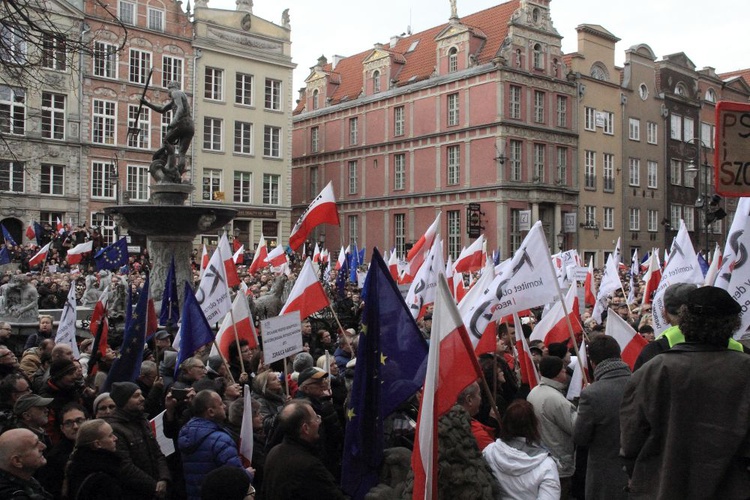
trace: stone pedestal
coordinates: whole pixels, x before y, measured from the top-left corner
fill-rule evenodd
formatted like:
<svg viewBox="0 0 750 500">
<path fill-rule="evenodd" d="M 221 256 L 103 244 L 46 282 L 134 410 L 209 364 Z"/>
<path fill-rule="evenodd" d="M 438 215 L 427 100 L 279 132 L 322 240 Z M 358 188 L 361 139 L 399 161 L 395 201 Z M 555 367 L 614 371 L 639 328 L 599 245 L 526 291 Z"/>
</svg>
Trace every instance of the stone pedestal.
<svg viewBox="0 0 750 500">
<path fill-rule="evenodd" d="M 166 280 L 170 264 L 173 257 L 175 261 L 175 273 L 180 306 L 184 303 L 184 284 L 187 280 L 192 286 L 192 272 L 190 264 L 190 260 L 193 248 L 193 236 L 188 235 L 176 236 L 163 235 L 165 236 L 152 235 L 147 237 L 147 246 L 152 266 L 150 278 L 150 292 L 155 304 L 157 315 L 161 309 L 161 301 L 166 284 Z"/>
</svg>

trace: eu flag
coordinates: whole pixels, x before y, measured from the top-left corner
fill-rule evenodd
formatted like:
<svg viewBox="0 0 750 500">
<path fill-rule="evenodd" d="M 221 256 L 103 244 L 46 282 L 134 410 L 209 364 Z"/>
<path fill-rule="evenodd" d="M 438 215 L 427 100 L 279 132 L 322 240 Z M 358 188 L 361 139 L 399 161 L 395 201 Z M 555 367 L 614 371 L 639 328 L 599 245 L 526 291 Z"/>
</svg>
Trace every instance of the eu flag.
<svg viewBox="0 0 750 500">
<path fill-rule="evenodd" d="M 350 273 L 349 280 L 353 283 L 357 283 L 357 269 L 360 264 L 359 252 L 357 248 L 356 241 L 352 247 L 351 252 L 349 256 L 349 269 Z"/>
<path fill-rule="evenodd" d="M 143 356 L 149 297 L 149 277 L 148 274 L 134 312 L 129 299 L 126 314 L 125 331 L 122 344 L 118 358 L 114 362 L 109 372 L 105 383 L 102 392 L 107 392 L 112 383 L 125 381 L 134 382 L 139 375 Z"/>
<path fill-rule="evenodd" d="M 346 295 L 346 287 L 347 281 L 349 277 L 349 267 L 348 258 L 344 258 L 342 266 L 338 271 L 336 278 L 335 283 L 337 294 L 337 298 L 342 301 Z"/>
<path fill-rule="evenodd" d="M 424 381 L 427 359 L 428 347 L 391 276 L 388 268 L 378 250 L 374 249 L 372 259 L 363 290 L 364 311 L 350 402 L 346 409 L 347 424 L 345 435 L 342 475 L 342 489 L 354 499 L 363 499 L 369 490 L 379 482 L 378 470 L 382 462 L 384 445 L 383 420 L 402 403 L 420 389 Z"/>
<path fill-rule="evenodd" d="M 94 259 L 98 270 L 117 270 L 122 266 L 128 263 L 128 254 L 126 237 L 119 240 L 108 246 L 102 249 L 95 255 Z"/>
<path fill-rule="evenodd" d="M 175 378 L 179 372 L 180 365 L 188 358 L 194 355 L 197 350 L 203 346 L 212 342 L 214 338 L 214 334 L 201 308 L 189 283 L 185 281 L 184 302 L 181 320 L 180 329 L 178 333 L 180 339 L 176 365 L 175 370 Z"/>
<path fill-rule="evenodd" d="M 7 229 L 3 224 L 0 224 L 0 228 L 2 229 L 2 233 L 4 240 L 5 244 L 10 244 L 15 247 L 15 246 L 19 246 L 18 245 L 15 241 L 12 236 Z"/>
<path fill-rule="evenodd" d="M 166 326 L 177 325 L 180 316 L 176 280 L 176 274 L 174 257 L 173 255 L 168 271 L 161 303 L 161 308 L 159 318 L 159 324 Z"/>
<path fill-rule="evenodd" d="M 37 243 L 37 245 L 41 246 L 43 245 L 42 241 L 45 233 L 43 226 L 37 222 L 33 222 L 34 231 Z"/>
<path fill-rule="evenodd" d="M 11 262 L 11 260 L 9 252 L 7 248 L 8 247 L 3 246 L 0 250 L 0 265 L 7 264 Z"/>
</svg>

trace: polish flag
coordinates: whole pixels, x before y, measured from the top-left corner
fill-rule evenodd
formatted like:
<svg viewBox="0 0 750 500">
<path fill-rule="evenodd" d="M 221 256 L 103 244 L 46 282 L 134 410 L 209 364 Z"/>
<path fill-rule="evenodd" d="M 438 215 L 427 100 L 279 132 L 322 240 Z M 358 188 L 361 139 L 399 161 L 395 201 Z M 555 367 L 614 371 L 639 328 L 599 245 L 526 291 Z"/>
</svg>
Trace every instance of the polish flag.
<svg viewBox="0 0 750 500">
<path fill-rule="evenodd" d="M 203 274 L 209 263 L 209 257 L 206 246 L 204 243 L 202 250 L 202 252 L 200 264 L 200 277 L 202 278 Z"/>
<path fill-rule="evenodd" d="M 329 252 L 327 249 L 323 249 L 321 252 L 321 263 L 327 264 L 329 261 L 329 256 L 330 258 Z"/>
<path fill-rule="evenodd" d="M 92 252 L 93 246 L 93 241 L 89 241 L 77 245 L 68 251 L 66 259 L 69 265 L 74 265 L 79 263 L 82 259 L 84 253 Z"/>
<path fill-rule="evenodd" d="M 276 247 L 272 249 L 272 251 L 268 253 L 264 262 L 274 267 L 279 267 L 283 265 L 287 262 L 285 250 L 283 245 L 279 242 Z"/>
<path fill-rule="evenodd" d="M 254 442 L 253 431 L 252 418 L 243 418 L 241 426 L 239 444 L 239 454 L 243 467 L 250 467 L 252 460 Z M 250 387 L 245 384 L 243 394 L 244 399 L 243 406 L 243 415 L 248 416 L 252 415 L 252 399 Z"/>
<path fill-rule="evenodd" d="M 237 264 L 241 264 L 244 260 L 244 245 L 241 245 L 232 256 L 232 259 L 235 265 Z"/>
<path fill-rule="evenodd" d="M 28 225 L 26 231 L 25 230 L 26 237 L 30 240 L 35 239 L 36 235 L 36 233 L 34 229 L 33 222 L 32 223 Z"/>
<path fill-rule="evenodd" d="M 405 298 L 406 304 L 415 320 L 424 316 L 426 312 L 427 307 L 435 303 L 438 277 L 444 276 L 445 270 L 442 248 L 442 242 L 439 237 L 435 239 L 426 259 L 423 264 L 419 269 L 409 289 Z"/>
<path fill-rule="evenodd" d="M 454 276 L 455 274 L 454 267 L 454 263 L 451 255 L 449 255 L 445 265 L 445 274 L 446 278 L 451 294 L 454 298 L 458 303 L 458 301 L 455 296 Z"/>
<path fill-rule="evenodd" d="M 620 347 L 622 360 L 633 370 L 636 361 L 643 348 L 648 344 L 648 341 L 639 334 L 624 320 L 614 311 L 610 308 L 608 312 L 606 330 L 606 334 L 616 339 Z"/>
<path fill-rule="evenodd" d="M 596 293 L 597 295 L 596 287 L 594 279 L 593 258 L 592 256 L 590 259 L 586 276 L 584 283 L 584 301 L 585 305 L 593 307 L 596 302 Z"/>
<path fill-rule="evenodd" d="M 92 313 L 89 327 L 94 340 L 91 356 L 88 367 L 88 373 L 92 375 L 96 373 L 98 369 L 98 359 L 102 359 L 106 355 L 108 346 L 108 334 L 109 328 L 107 312 L 108 290 L 105 289 L 96 304 Z"/>
<path fill-rule="evenodd" d="M 158 329 L 158 317 L 155 310 L 155 306 L 153 298 L 149 296 L 147 307 L 147 317 L 145 334 L 145 338 L 148 339 L 155 334 Z"/>
<path fill-rule="evenodd" d="M 227 286 L 231 288 L 232 287 L 238 286 L 240 281 L 236 269 L 235 264 L 232 258 L 233 254 L 225 232 L 220 239 L 217 249 L 225 266 L 227 282 Z"/>
<path fill-rule="evenodd" d="M 321 262 L 321 254 L 320 249 L 318 243 L 316 243 L 314 248 L 313 255 L 313 262 L 316 263 L 320 264 Z"/>
<path fill-rule="evenodd" d="M 427 230 L 423 236 L 418 240 L 407 254 L 406 259 L 409 263 L 409 267 L 407 273 L 411 276 L 416 276 L 417 271 L 424 261 L 432 246 L 439 228 L 440 218 L 441 213 L 439 212 L 435 220 Z"/>
<path fill-rule="evenodd" d="M 294 311 L 299 311 L 300 315 L 300 319 L 304 319 L 323 308 L 330 306 L 330 301 L 322 285 L 315 275 L 311 260 L 307 258 L 298 276 L 286 302 L 279 313 L 281 315 Z"/>
<path fill-rule="evenodd" d="M 64 230 L 64 226 L 62 222 L 58 216 L 56 219 L 56 230 L 58 234 L 61 234 Z"/>
<path fill-rule="evenodd" d="M 562 302 L 556 301 L 534 328 L 530 337 L 531 340 L 542 340 L 546 346 L 555 343 L 565 342 L 569 344 L 571 337 Z M 564 297 L 569 318 L 572 325 L 574 334 L 580 334 L 583 330 L 578 309 L 577 287 L 575 281 Z"/>
<path fill-rule="evenodd" d="M 211 351 L 211 355 L 215 355 L 220 352 L 225 359 L 229 359 L 229 347 L 238 340 L 246 340 L 251 348 L 257 347 L 258 343 L 257 336 L 245 294 L 237 293 L 232 304 L 231 312 L 226 314 L 217 334 L 216 339 Z"/>
<path fill-rule="evenodd" d="M 395 250 L 390 253 L 387 265 L 391 276 L 393 278 L 394 282 L 398 283 L 399 281 L 398 257 Z"/>
<path fill-rule="evenodd" d="M 584 386 L 589 379 L 588 372 L 588 367 L 589 365 L 585 341 L 580 344 L 579 351 L 580 359 L 577 359 L 574 364 L 573 371 L 566 396 L 567 399 L 571 401 L 579 397 Z"/>
<path fill-rule="evenodd" d="M 326 224 L 339 225 L 339 217 L 331 181 L 313 201 L 303 213 L 295 224 L 291 231 L 289 238 L 289 246 L 296 251 L 304 242 L 312 229 L 321 224 Z"/>
<path fill-rule="evenodd" d="M 659 261 L 659 257 L 657 252 L 651 252 L 651 254 L 648 265 L 648 269 L 643 279 L 645 283 L 643 293 L 642 304 L 651 304 L 655 290 L 657 289 L 662 277 L 662 270 Z"/>
<path fill-rule="evenodd" d="M 462 318 L 467 318 L 469 310 L 479 298 L 483 290 L 490 286 L 494 280 L 495 274 L 494 267 L 491 263 L 487 263 L 483 272 L 475 285 L 467 291 L 463 299 L 459 303 L 458 307 L 461 314 Z M 494 352 L 496 348 L 496 322 L 490 321 L 483 330 L 479 338 L 474 335 L 470 335 L 470 340 L 473 344 L 476 355 Z"/>
<path fill-rule="evenodd" d="M 476 271 L 482 268 L 485 260 L 485 256 L 484 249 L 486 242 L 484 235 L 482 234 L 468 247 L 463 250 L 462 251 L 455 263 L 454 268 L 457 272 L 467 272 Z"/>
<path fill-rule="evenodd" d="M 469 337 L 454 300 L 451 296 L 445 277 L 441 274 L 438 279 L 433 321 L 432 334 L 427 361 L 426 374 L 419 414 L 411 463 L 414 474 L 413 499 L 437 499 L 438 470 L 437 465 L 438 452 L 437 431 L 438 418 L 450 410 L 455 403 L 459 394 L 482 375 Z"/>
<path fill-rule="evenodd" d="M 467 293 L 467 289 L 465 288 L 464 281 L 462 273 L 456 272 L 454 276 L 454 283 L 453 288 L 454 292 L 454 296 L 457 302 L 461 302 Z"/>
<path fill-rule="evenodd" d="M 267 247 L 265 239 L 262 233 L 260 239 L 250 266 L 248 270 L 248 274 L 253 274 L 258 271 L 264 268 L 266 264 L 265 260 L 268 255 Z"/>
<path fill-rule="evenodd" d="M 45 262 L 51 245 L 51 242 L 43 246 L 29 261 L 29 267 L 32 268 L 41 263 Z"/>
<path fill-rule="evenodd" d="M 706 274 L 706 277 L 704 285 L 707 286 L 713 286 L 717 276 L 722 263 L 721 252 L 718 242 L 717 241 L 713 256 L 710 266 Z"/>
<path fill-rule="evenodd" d="M 525 337 L 523 331 L 521 321 L 518 314 L 514 312 L 513 316 L 515 328 L 516 352 L 517 352 L 521 375 L 521 379 L 522 383 L 527 384 L 531 390 L 539 384 L 540 377 L 535 364 Z"/>
<path fill-rule="evenodd" d="M 338 271 L 339 270 L 343 267 L 346 261 L 346 254 L 349 253 L 345 250 L 343 246 L 342 246 L 340 250 L 336 264 L 334 268 L 334 269 Z"/>
</svg>

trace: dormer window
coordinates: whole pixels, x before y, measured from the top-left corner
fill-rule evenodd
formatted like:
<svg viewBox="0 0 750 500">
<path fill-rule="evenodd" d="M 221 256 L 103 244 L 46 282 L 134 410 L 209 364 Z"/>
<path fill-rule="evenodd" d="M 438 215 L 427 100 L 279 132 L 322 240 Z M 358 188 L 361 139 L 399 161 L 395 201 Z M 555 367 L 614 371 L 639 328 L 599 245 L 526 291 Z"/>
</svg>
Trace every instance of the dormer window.
<svg viewBox="0 0 750 500">
<path fill-rule="evenodd" d="M 533 48 L 533 65 L 535 69 L 543 69 L 542 60 L 542 49 L 541 44 L 536 43 Z"/>
<path fill-rule="evenodd" d="M 448 53 L 448 71 L 451 73 L 458 71 L 458 50 L 453 46 Z"/>
<path fill-rule="evenodd" d="M 380 80 L 381 75 L 379 70 L 375 70 L 372 75 L 373 83 L 373 93 L 379 93 L 381 90 Z"/>
<path fill-rule="evenodd" d="M 678 83 L 675 88 L 675 89 L 674 93 L 679 96 L 685 96 L 687 93 L 685 87 L 682 83 Z"/>
<path fill-rule="evenodd" d="M 607 71 L 605 67 L 600 63 L 596 63 L 592 65 L 590 74 L 592 78 L 602 81 L 609 81 L 609 76 Z"/>
<path fill-rule="evenodd" d="M 716 93 L 713 88 L 708 88 L 705 94 L 705 100 L 710 103 L 716 103 L 717 101 Z"/>
<path fill-rule="evenodd" d="M 316 89 L 313 91 L 312 98 L 312 106 L 313 110 L 317 110 L 319 107 L 319 91 L 320 90 Z"/>
</svg>

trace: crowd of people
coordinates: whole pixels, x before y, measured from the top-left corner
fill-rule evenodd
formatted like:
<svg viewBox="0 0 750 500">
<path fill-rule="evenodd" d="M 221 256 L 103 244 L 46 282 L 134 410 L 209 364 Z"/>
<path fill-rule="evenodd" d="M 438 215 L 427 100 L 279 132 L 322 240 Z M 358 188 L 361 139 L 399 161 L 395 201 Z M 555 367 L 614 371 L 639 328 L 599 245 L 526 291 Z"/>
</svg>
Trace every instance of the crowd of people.
<svg viewBox="0 0 750 500">
<path fill-rule="evenodd" d="M 340 324 L 323 314 L 302 320 L 303 351 L 284 360 L 265 365 L 261 348 L 244 341 L 231 344 L 226 364 L 206 346 L 177 367 L 172 330 L 159 330 L 147 344 L 137 380 L 107 383 L 107 374 L 121 349 L 114 334 L 104 356 L 92 358 L 93 338 L 79 339 L 79 359 L 68 344 L 56 344 L 53 318 L 40 315 L 38 332 L 19 342 L 8 323 L 0 323 L 0 498 L 67 499 L 131 498 L 260 499 L 347 498 L 340 487 L 348 402 L 355 369 L 364 303 L 355 283 L 342 291 L 335 288 L 335 270 L 324 283 Z M 739 307 L 722 289 L 680 285 L 666 289 L 664 315 L 673 327 L 655 341 L 649 303 L 634 289 L 635 302 L 627 303 L 624 288 L 611 296 L 609 306 L 648 341 L 633 371 L 623 362 L 619 345 L 584 307 L 580 319 L 587 348 L 591 382 L 573 401 L 565 398 L 574 364 L 572 343 L 530 342 L 530 351 L 541 378 L 535 388 L 523 383 L 513 322 L 498 324 L 495 352 L 479 356 L 483 377 L 465 389 L 438 428 L 441 456 L 459 448 L 461 460 L 439 460 L 439 498 L 458 498 L 455 485 L 464 484 L 463 498 L 746 498 L 750 488 L 750 396 L 746 382 L 750 373 L 750 357 L 729 340 L 738 323 Z M 385 426 L 388 464 L 402 472 L 389 474 L 372 498 L 405 498 L 410 496 L 409 449 L 413 444 L 419 402 L 417 394 L 390 416 Z M 57 270 L 33 276 L 47 306 L 83 277 Z M 268 269 L 249 276 L 244 265 L 237 270 L 254 300 L 272 293 L 275 278 Z M 150 264 L 143 254 L 118 271 L 120 280 L 138 293 Z M 242 420 L 252 420 L 254 449 L 249 461 L 239 453 Z M 163 434 L 176 451 L 170 454 L 156 438 L 150 421 L 163 418 Z M 427 342 L 431 338 L 432 310 L 416 321 Z M 531 336 L 542 310 L 532 310 L 522 328 L 527 339 Z M 245 415 L 244 390 L 251 391 L 251 415 Z"/>
</svg>

